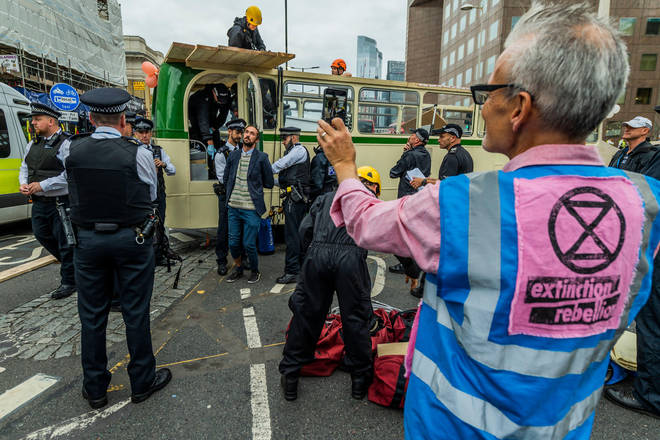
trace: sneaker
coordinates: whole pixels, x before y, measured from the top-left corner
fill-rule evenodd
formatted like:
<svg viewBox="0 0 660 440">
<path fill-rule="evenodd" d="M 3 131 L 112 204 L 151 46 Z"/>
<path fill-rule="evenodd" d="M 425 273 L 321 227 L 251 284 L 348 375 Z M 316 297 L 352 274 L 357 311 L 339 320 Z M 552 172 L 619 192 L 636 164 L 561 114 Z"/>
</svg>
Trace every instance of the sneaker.
<svg viewBox="0 0 660 440">
<path fill-rule="evenodd" d="M 232 283 L 243 277 L 243 272 L 242 268 L 235 268 L 231 273 L 225 280 L 225 282 L 230 283 Z"/>
<path fill-rule="evenodd" d="M 260 279 L 260 272 L 258 271 L 251 271 L 251 274 L 247 281 L 249 284 L 253 284 L 258 282 Z"/>
</svg>

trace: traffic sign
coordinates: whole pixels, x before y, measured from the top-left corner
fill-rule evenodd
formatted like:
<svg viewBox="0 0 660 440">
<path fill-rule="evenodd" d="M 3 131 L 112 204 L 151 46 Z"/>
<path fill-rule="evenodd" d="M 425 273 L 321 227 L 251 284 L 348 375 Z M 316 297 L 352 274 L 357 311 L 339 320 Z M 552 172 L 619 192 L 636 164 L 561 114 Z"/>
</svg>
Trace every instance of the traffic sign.
<svg viewBox="0 0 660 440">
<path fill-rule="evenodd" d="M 77 123 L 79 119 L 79 116 L 77 112 L 74 112 L 62 111 L 59 120 L 63 122 L 75 122 Z"/>
<path fill-rule="evenodd" d="M 50 99 L 57 108 L 64 111 L 74 111 L 78 106 L 80 101 L 77 91 L 69 85 L 64 83 L 57 83 L 51 87 L 50 94 Z"/>
</svg>

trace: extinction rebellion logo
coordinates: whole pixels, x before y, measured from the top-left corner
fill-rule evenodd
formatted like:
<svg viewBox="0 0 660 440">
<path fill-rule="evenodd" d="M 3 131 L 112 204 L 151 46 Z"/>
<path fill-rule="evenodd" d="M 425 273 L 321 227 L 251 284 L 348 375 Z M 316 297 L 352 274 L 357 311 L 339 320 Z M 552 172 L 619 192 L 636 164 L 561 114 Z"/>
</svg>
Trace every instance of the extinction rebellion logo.
<svg viewBox="0 0 660 440">
<path fill-rule="evenodd" d="M 548 234 L 554 253 L 561 263 L 576 276 L 548 277 L 532 277 L 527 280 L 525 303 L 533 305 L 529 318 L 530 323 L 552 325 L 583 324 L 587 325 L 610 319 L 616 308 L 620 297 L 620 275 L 598 276 L 594 275 L 604 270 L 616 260 L 623 247 L 626 229 L 625 218 L 620 208 L 609 195 L 594 187 L 577 187 L 563 194 L 552 208 L 548 221 Z"/>
</svg>

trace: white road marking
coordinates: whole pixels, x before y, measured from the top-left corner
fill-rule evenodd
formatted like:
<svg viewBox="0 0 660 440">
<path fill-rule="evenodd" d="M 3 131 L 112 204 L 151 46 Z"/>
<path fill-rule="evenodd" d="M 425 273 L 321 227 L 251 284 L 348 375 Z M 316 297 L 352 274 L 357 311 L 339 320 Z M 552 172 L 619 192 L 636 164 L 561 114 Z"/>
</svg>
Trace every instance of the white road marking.
<svg viewBox="0 0 660 440">
<path fill-rule="evenodd" d="M 40 246 L 33 249 L 31 253 L 30 257 L 24 258 L 25 259 L 6 261 L 12 257 L 0 257 L 0 265 L 14 265 L 28 262 L 37 259 L 41 254 L 44 248 Z"/>
<path fill-rule="evenodd" d="M 7 368 L 2 367 L 0 367 L 0 373 L 1 373 L 7 370 L 5 369 Z"/>
<path fill-rule="evenodd" d="M 58 378 L 46 375 L 42 373 L 39 373 L 13 388 L 6 391 L 0 396 L 0 421 L 6 416 L 23 405 L 27 403 L 58 382 Z"/>
<path fill-rule="evenodd" d="M 270 416 L 265 369 L 265 364 L 250 365 L 251 407 L 253 417 L 252 430 L 253 440 L 271 440 L 271 429 Z"/>
<path fill-rule="evenodd" d="M 281 292 L 285 285 L 286 284 L 281 284 L 277 283 L 271 290 L 270 293 L 272 293 L 277 294 Z"/>
<path fill-rule="evenodd" d="M 243 309 L 244 322 L 246 331 L 248 347 L 251 348 L 261 348 L 261 342 L 254 310 L 253 306 L 250 306 Z"/>
<path fill-rule="evenodd" d="M 194 240 L 194 238 L 180 232 L 173 232 L 175 233 L 171 233 L 170 236 L 175 238 L 180 241 L 185 242 L 189 242 Z"/>
<path fill-rule="evenodd" d="M 271 428 L 271 421 L 268 398 L 267 382 L 265 368 L 265 364 L 256 364 L 250 366 L 250 379 L 251 401 L 252 423 L 252 440 L 270 440 L 272 435 Z M 252 349 L 259 348 L 262 346 L 255 314 L 254 306 L 248 306 L 243 309 L 244 324 L 246 331 L 247 341 L 248 347 Z M 250 289 L 241 289 L 241 298 L 243 299 L 250 296 Z"/>
<path fill-rule="evenodd" d="M 131 399 L 127 399 L 116 404 L 101 411 L 97 410 L 93 410 L 89 412 L 31 433 L 21 440 L 48 440 L 67 435 L 76 430 L 83 430 L 98 421 L 106 418 L 118 411 L 122 408 L 130 403 Z"/>
<path fill-rule="evenodd" d="M 372 256 L 368 256 L 368 258 L 374 260 L 377 264 L 377 271 L 371 293 L 371 298 L 375 297 L 381 293 L 385 285 L 385 276 L 386 264 L 383 258 Z"/>
</svg>

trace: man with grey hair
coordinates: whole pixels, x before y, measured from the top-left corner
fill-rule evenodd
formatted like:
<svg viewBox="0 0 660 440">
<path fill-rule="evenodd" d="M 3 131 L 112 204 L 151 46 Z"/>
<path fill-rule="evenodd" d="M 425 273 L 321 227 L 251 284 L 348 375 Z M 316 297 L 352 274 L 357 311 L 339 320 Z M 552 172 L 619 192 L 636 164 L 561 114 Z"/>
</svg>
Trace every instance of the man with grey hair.
<svg viewBox="0 0 660 440">
<path fill-rule="evenodd" d="M 649 297 L 651 270 L 649 265 L 660 240 L 660 219 L 656 220 L 660 183 L 641 175 L 605 167 L 595 147 L 584 144 L 587 137 L 609 113 L 625 85 L 629 69 L 625 44 L 608 23 L 591 12 L 589 5 L 563 2 L 545 6 L 536 2 L 511 32 L 488 83 L 471 87 L 475 102 L 481 106 L 488 131 L 483 143 L 486 151 L 506 154 L 511 160 L 502 170 L 451 177 L 398 200 L 380 201 L 364 190 L 356 175 L 355 151 L 350 134 L 340 120 L 319 121 L 318 140 L 335 169 L 340 184 L 330 212 L 337 226 L 344 226 L 359 247 L 414 258 L 427 274 L 425 289 L 405 364 L 411 374 L 404 405 L 405 438 L 589 439 L 607 368 L 609 350 Z"/>
<path fill-rule="evenodd" d="M 630 171 L 641 172 L 644 168 L 648 166 L 656 152 L 655 148 L 647 139 L 652 128 L 652 124 L 650 120 L 641 116 L 637 116 L 631 120 L 623 123 L 623 134 L 622 139 L 627 142 L 627 146 L 618 151 L 611 160 L 609 166 Z"/>
</svg>

